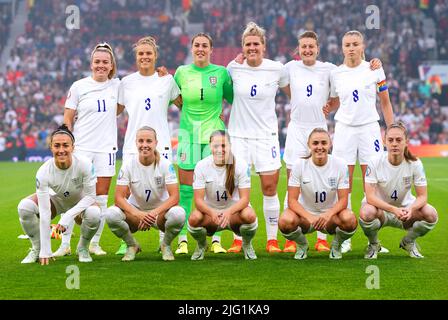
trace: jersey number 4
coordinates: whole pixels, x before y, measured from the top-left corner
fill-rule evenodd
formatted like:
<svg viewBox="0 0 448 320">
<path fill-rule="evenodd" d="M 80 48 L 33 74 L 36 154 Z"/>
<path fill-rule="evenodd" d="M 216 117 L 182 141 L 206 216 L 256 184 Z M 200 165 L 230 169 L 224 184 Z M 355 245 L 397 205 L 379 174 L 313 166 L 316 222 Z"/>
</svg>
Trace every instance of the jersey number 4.
<svg viewBox="0 0 448 320">
<path fill-rule="evenodd" d="M 397 201 L 398 197 L 397 194 L 397 190 L 394 190 L 391 196 L 391 200 L 392 199 L 395 201 Z"/>
</svg>

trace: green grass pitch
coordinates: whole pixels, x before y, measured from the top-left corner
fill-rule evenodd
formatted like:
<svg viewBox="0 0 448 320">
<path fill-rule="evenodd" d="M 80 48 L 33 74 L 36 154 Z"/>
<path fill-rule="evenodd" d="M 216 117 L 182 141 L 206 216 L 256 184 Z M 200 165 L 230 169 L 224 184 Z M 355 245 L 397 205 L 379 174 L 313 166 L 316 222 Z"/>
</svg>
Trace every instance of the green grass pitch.
<svg viewBox="0 0 448 320">
<path fill-rule="evenodd" d="M 258 256 L 257 261 L 245 261 L 242 254 L 217 254 L 207 253 L 203 261 L 193 262 L 190 258 L 196 243 L 190 238 L 189 249 L 191 254 L 176 257 L 175 262 L 163 262 L 157 251 L 159 234 L 155 231 L 136 233 L 143 250 L 132 263 L 124 263 L 114 254 L 120 242 L 105 226 L 101 244 L 108 254 L 101 257 L 93 256 L 94 262 L 89 264 L 80 264 L 75 255 L 58 259 L 47 266 L 20 264 L 30 246 L 29 241 L 16 238 L 22 233 L 16 209 L 20 199 L 34 192 L 34 175 L 41 163 L 0 163 L 0 206 L 1 220 L 0 299 L 172 299 L 177 300 L 200 299 L 275 299 L 287 300 L 304 299 L 448 299 L 448 293 L 448 249 L 447 206 L 448 159 L 423 159 L 429 183 L 429 203 L 435 206 L 439 214 L 439 222 L 435 229 L 426 236 L 417 240 L 426 258 L 421 260 L 412 259 L 397 246 L 405 231 L 387 228 L 379 233 L 383 245 L 391 250 L 389 254 L 381 254 L 376 262 L 362 259 L 367 240 L 359 227 L 353 239 L 353 249 L 339 261 L 330 260 L 327 253 L 314 252 L 315 233 L 309 236 L 310 250 L 307 260 L 297 262 L 289 252 L 270 256 L 265 250 L 266 237 L 263 214 L 259 178 L 254 175 L 251 196 L 251 202 L 259 217 L 259 228 L 253 243 Z M 78 265 L 80 272 L 80 288 L 71 290 L 66 288 L 67 267 L 71 265 Z M 360 171 L 357 167 L 352 200 L 354 211 L 358 212 L 362 193 Z M 379 289 L 367 289 L 366 283 L 370 274 L 365 271 L 371 264 L 379 269 Z M 282 168 L 279 190 L 280 200 L 282 204 L 286 188 L 286 169 Z M 222 242 L 228 248 L 232 241 L 231 233 L 225 230 Z M 79 238 L 79 227 L 76 227 L 72 243 L 72 253 Z M 57 249 L 60 241 L 52 240 L 53 251 Z M 113 202 L 114 177 L 109 203 Z M 284 239 L 279 235 L 280 243 L 283 248 Z"/>
</svg>

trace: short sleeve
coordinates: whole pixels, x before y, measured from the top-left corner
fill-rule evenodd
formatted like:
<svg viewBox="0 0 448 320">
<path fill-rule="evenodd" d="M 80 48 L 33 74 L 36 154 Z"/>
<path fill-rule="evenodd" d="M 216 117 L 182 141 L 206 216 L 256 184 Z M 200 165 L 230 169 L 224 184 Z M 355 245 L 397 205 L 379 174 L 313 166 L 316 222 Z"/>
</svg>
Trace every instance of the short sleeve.
<svg viewBox="0 0 448 320">
<path fill-rule="evenodd" d="M 125 106 L 126 105 L 125 103 L 124 90 L 125 92 L 124 87 L 125 83 L 124 78 L 120 83 L 118 89 L 118 104 Z"/>
<path fill-rule="evenodd" d="M 387 90 L 388 88 L 386 80 L 386 77 L 383 68 L 379 68 L 381 69 L 375 70 L 376 74 L 377 88 L 377 92 L 381 92 Z"/>
<path fill-rule="evenodd" d="M 79 94 L 77 88 L 78 87 L 74 84 L 73 84 L 70 89 L 67 95 L 67 98 L 65 104 L 65 108 L 69 109 L 73 109 L 76 110 L 78 106 L 79 100 Z"/>
<path fill-rule="evenodd" d="M 168 161 L 164 161 L 164 166 L 163 171 L 165 178 L 165 184 L 177 184 L 178 182 L 175 169 L 172 163 L 171 163 L 167 160 Z"/>
<path fill-rule="evenodd" d="M 283 65 L 281 65 L 280 72 L 279 87 L 282 88 L 287 86 L 288 84 L 289 86 L 290 81 L 288 69 Z"/>
<path fill-rule="evenodd" d="M 290 177 L 288 182 L 288 186 L 291 187 L 301 187 L 302 174 L 301 171 L 301 162 L 299 161 L 294 164 L 291 170 Z"/>
<path fill-rule="evenodd" d="M 236 65 L 236 62 L 232 60 L 233 61 L 230 61 L 226 68 L 230 76 L 231 77 L 232 77 L 233 71 L 233 67 L 235 63 Z"/>
<path fill-rule="evenodd" d="M 206 180 L 206 176 L 201 164 L 202 163 L 198 163 L 198 164 L 194 170 L 193 185 L 193 189 L 205 189 Z"/>
<path fill-rule="evenodd" d="M 339 164 L 339 174 L 338 189 L 347 189 L 350 187 L 349 182 L 349 174 L 348 165 L 343 161 L 342 160 Z"/>
<path fill-rule="evenodd" d="M 336 73 L 332 72 L 330 74 L 330 96 L 333 98 L 338 97 L 338 96 L 336 92 L 335 78 L 335 74 Z"/>
<path fill-rule="evenodd" d="M 181 79 L 182 67 L 178 67 L 176 70 L 175 74 L 174 75 L 174 79 L 177 85 L 180 90 L 182 89 L 181 83 Z"/>
<path fill-rule="evenodd" d="M 117 183 L 115 184 L 122 186 L 129 186 L 131 181 L 130 172 L 128 168 L 127 162 L 123 164 L 120 169 L 119 172 L 117 179 Z"/>
<path fill-rule="evenodd" d="M 181 93 L 179 88 L 174 79 L 170 76 L 171 77 L 170 82 L 171 86 L 170 95 L 170 101 L 174 101 Z"/>
<path fill-rule="evenodd" d="M 365 181 L 366 183 L 377 184 L 378 182 L 377 174 L 376 170 L 377 170 L 375 166 L 373 161 L 368 161 L 367 168 L 366 167 Z"/>
<path fill-rule="evenodd" d="M 224 69 L 223 72 L 224 77 L 223 90 L 223 97 L 228 103 L 232 104 L 233 102 L 233 98 L 234 96 L 232 79 L 227 69 Z"/>
<path fill-rule="evenodd" d="M 422 160 L 418 160 L 413 163 L 413 181 L 415 186 L 427 186 L 426 174 L 425 173 L 423 165 L 421 161 Z"/>
<path fill-rule="evenodd" d="M 250 166 L 246 163 L 241 163 L 239 166 L 237 181 L 238 181 L 238 187 L 239 189 L 250 188 L 251 186 L 251 171 Z"/>
</svg>

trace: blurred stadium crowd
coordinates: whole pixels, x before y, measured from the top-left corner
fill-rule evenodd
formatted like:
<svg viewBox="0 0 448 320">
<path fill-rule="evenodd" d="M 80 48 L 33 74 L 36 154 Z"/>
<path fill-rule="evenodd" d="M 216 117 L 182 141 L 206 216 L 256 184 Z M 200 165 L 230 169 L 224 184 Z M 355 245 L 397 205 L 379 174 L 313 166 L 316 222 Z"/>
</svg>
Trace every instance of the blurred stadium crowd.
<svg viewBox="0 0 448 320">
<path fill-rule="evenodd" d="M 367 30 L 365 8 L 372 3 L 368 0 L 352 1 L 303 1 L 287 0 L 265 1 L 233 0 L 182 0 L 160 1 L 138 0 L 79 0 L 74 2 L 80 8 L 81 22 L 79 30 L 67 30 L 65 8 L 74 1 L 28 0 L 29 12 L 24 33 L 15 39 L 15 44 L 6 65 L 6 73 L 0 73 L 0 152 L 14 149 L 21 159 L 28 149 L 47 148 L 48 134 L 63 121 L 63 110 L 67 91 L 73 82 L 89 74 L 89 54 L 97 42 L 107 41 L 114 47 L 120 78 L 135 71 L 132 44 L 143 35 L 155 35 L 159 46 L 158 65 L 164 65 L 173 73 L 178 66 L 186 63 L 189 52 L 190 37 L 187 31 L 189 25 L 203 23 L 203 30 L 213 36 L 215 51 L 211 61 L 217 64 L 227 65 L 234 52 L 238 52 L 242 30 L 248 21 L 255 21 L 267 30 L 267 57 L 284 63 L 298 58 L 294 52 L 297 42 L 297 35 L 307 29 L 315 30 L 320 38 L 320 60 L 338 64 L 342 63 L 341 38 L 346 31 L 356 28 L 365 34 L 367 47 L 366 53 L 367 61 L 376 56 L 381 59 L 387 76 L 391 99 L 396 117 L 405 122 L 410 131 L 412 144 L 448 144 L 448 120 L 439 103 L 439 91 L 432 85 L 419 80 L 418 66 L 424 60 L 448 60 L 448 5 L 446 1 L 417 1 L 403 0 L 378 2 L 381 20 L 380 29 Z M 277 98 L 277 110 L 282 146 L 285 139 L 289 107 L 286 97 L 280 94 Z M 0 6 L 0 54 L 6 44 L 11 20 L 11 9 Z M 179 121 L 177 109 L 172 108 L 169 114 L 170 127 L 174 136 Z M 119 116 L 119 144 L 121 148 L 126 127 L 126 116 Z M 429 20 L 433 22 L 436 32 L 427 34 L 424 22 Z M 330 130 L 334 130 L 332 117 L 329 121 Z M 230 109 L 226 106 L 225 115 L 228 120 Z"/>
</svg>

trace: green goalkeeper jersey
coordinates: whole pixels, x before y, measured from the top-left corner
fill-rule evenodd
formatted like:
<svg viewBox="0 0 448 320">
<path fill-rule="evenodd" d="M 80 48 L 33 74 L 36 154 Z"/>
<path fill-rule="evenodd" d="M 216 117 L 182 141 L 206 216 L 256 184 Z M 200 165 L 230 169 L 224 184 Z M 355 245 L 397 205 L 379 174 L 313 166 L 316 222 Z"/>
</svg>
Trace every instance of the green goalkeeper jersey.
<svg viewBox="0 0 448 320">
<path fill-rule="evenodd" d="M 181 91 L 183 103 L 180 120 L 180 125 L 179 140 L 186 142 L 187 137 L 190 143 L 208 144 L 210 135 L 213 131 L 225 129 L 224 122 L 219 118 L 222 111 L 222 101 L 224 97 L 231 104 L 233 100 L 233 88 L 231 78 L 226 68 L 222 66 L 211 64 L 203 68 L 190 64 L 191 65 L 180 66 L 176 71 L 174 78 Z"/>
</svg>

